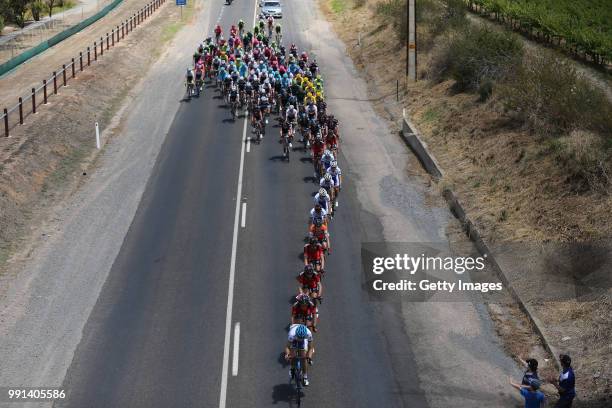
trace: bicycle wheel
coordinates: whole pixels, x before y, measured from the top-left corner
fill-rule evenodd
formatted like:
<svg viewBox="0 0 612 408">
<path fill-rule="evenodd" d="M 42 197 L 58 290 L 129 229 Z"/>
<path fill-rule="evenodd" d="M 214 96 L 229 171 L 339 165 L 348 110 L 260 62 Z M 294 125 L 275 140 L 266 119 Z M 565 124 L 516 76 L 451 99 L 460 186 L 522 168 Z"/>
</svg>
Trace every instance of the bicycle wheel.
<svg viewBox="0 0 612 408">
<path fill-rule="evenodd" d="M 300 407 L 301 405 L 301 392 L 303 381 L 303 376 L 301 364 L 301 358 L 298 357 L 296 361 L 295 375 L 296 385 L 296 398 L 297 406 Z"/>
</svg>

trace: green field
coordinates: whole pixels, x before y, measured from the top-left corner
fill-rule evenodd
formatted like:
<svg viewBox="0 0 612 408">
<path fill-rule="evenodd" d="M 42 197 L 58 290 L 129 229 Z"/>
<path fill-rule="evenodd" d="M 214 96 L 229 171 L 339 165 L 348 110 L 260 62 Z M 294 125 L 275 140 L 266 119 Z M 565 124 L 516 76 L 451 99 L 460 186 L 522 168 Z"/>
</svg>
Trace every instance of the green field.
<svg viewBox="0 0 612 408">
<path fill-rule="evenodd" d="M 542 40 L 561 46 L 577 54 L 581 53 L 590 58 L 593 62 L 604 65 L 612 63 L 612 0 L 465 0 L 469 7 L 473 10 L 495 15 L 495 19 L 536 36 Z"/>
</svg>

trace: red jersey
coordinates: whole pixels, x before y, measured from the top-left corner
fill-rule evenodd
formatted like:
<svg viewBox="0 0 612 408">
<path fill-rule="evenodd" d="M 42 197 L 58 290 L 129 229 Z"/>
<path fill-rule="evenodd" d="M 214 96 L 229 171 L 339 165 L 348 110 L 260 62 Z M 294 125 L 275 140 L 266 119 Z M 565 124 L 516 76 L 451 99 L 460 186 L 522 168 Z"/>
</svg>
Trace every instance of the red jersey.
<svg viewBox="0 0 612 408">
<path fill-rule="evenodd" d="M 318 156 L 322 155 L 322 154 L 324 151 L 326 146 L 325 143 L 315 141 L 312 145 L 311 150 L 312 148 L 313 155 Z"/>
<path fill-rule="evenodd" d="M 298 277 L 298 282 L 303 286 L 301 287 L 306 287 L 310 289 L 315 289 L 317 288 L 320 281 L 320 276 L 318 273 L 314 272 L 310 278 L 306 276 L 306 274 L 302 272 Z"/>
<path fill-rule="evenodd" d="M 321 260 L 323 256 L 323 249 L 321 245 L 317 243 L 318 244 L 311 245 L 313 244 L 308 244 L 304 246 L 304 257 L 311 261 L 317 260 Z"/>
<path fill-rule="evenodd" d="M 337 147 L 338 143 L 338 138 L 332 131 L 328 132 L 326 140 L 326 143 L 329 148 L 336 147 Z"/>
<path fill-rule="evenodd" d="M 304 308 L 298 304 L 299 305 L 292 306 L 292 312 L 291 312 L 293 317 L 313 317 L 316 313 L 316 309 L 314 305 L 309 305 Z"/>
</svg>

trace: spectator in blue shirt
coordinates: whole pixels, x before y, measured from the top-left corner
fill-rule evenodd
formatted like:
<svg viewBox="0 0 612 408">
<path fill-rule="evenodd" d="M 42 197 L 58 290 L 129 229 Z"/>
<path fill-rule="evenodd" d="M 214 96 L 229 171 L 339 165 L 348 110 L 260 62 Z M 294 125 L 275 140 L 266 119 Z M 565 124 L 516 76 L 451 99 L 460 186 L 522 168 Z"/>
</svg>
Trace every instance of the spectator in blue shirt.
<svg viewBox="0 0 612 408">
<path fill-rule="evenodd" d="M 554 380 L 552 381 L 559 393 L 559 399 L 554 408 L 570 408 L 576 395 L 575 388 L 575 376 L 572 368 L 571 367 L 571 359 L 569 355 L 561 354 L 559 357 L 562 368 L 558 381 Z"/>
<path fill-rule="evenodd" d="M 523 385 L 510 382 L 511 385 L 518 390 L 525 400 L 525 408 L 541 408 L 544 406 L 545 398 L 544 394 L 539 390 L 541 384 L 539 380 L 535 378 L 531 378 L 529 381 L 529 385 Z"/>
</svg>

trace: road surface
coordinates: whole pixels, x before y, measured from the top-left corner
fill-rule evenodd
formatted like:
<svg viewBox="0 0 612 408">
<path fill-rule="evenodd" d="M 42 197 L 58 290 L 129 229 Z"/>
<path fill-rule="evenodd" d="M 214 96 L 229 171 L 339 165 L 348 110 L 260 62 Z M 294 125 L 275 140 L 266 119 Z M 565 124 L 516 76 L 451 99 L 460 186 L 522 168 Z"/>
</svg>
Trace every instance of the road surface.
<svg viewBox="0 0 612 408">
<path fill-rule="evenodd" d="M 241 116 L 235 122 L 210 83 L 202 97 L 183 103 L 173 123 L 133 223 L 88 322 L 64 384 L 70 397 L 57 407 L 217 407 L 221 398 L 227 398 L 226 407 L 266 407 L 294 398 L 288 382 L 288 368 L 280 357 L 285 342 L 291 296 L 296 292 L 295 275 L 300 271 L 307 217 L 316 187 L 311 180 L 313 167 L 303 152 L 295 152 L 290 163 L 282 160 L 275 127 L 268 126 L 268 134 L 260 145 L 242 143 L 251 131 Z M 348 184 L 342 192 L 340 211 L 331 226 L 334 247 L 324 283 L 327 291 L 321 313 L 320 333 L 316 335 L 317 352 L 311 386 L 306 393 L 306 400 L 319 400 L 327 407 L 364 406 L 400 406 L 385 339 L 361 288 L 359 206 L 347 175 Z M 229 279 L 237 198 L 241 217 L 237 233 L 231 326 L 231 353 L 225 350 L 228 378 L 225 393 L 221 389 L 224 354 Z M 234 2 L 230 8 L 216 3 L 210 13 L 218 14 L 214 8 L 225 7 L 220 22 L 225 28 L 240 19 L 252 20 L 253 2 Z M 285 4 L 284 41 L 303 47 L 297 34 L 291 30 L 291 4 Z M 413 407 L 427 406 L 419 392 L 415 373 Z M 236 197 L 242 157 L 244 161 L 240 197 Z M 240 322 L 239 348 L 235 348 L 234 326 Z M 341 157 L 340 165 L 348 175 L 348 165 Z M 406 343 L 404 358 L 410 359 L 410 347 Z M 232 375 L 236 357 L 238 376 Z"/>
</svg>

